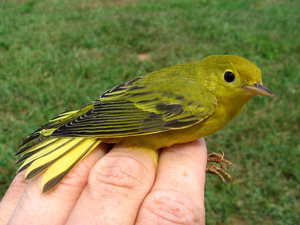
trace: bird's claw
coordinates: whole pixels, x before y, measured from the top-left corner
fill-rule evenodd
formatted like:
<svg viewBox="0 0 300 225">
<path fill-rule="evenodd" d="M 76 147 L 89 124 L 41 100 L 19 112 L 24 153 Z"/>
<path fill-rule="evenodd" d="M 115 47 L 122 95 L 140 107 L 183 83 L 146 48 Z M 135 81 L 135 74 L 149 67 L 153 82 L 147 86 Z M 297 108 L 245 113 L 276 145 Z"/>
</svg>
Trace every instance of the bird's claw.
<svg viewBox="0 0 300 225">
<path fill-rule="evenodd" d="M 208 165 L 206 168 L 206 173 L 209 173 L 217 175 L 223 181 L 223 185 L 225 183 L 225 179 L 224 179 L 223 175 L 228 178 L 231 182 L 232 185 L 233 181 L 233 180 L 230 174 L 226 172 L 227 170 L 226 166 L 224 164 L 229 165 L 227 166 L 232 166 L 232 172 L 234 169 L 234 165 L 229 161 L 225 159 L 224 158 L 224 152 L 220 150 L 218 151 L 222 154 L 216 153 L 212 153 L 208 155 L 207 161 L 210 162 L 214 162 L 220 165 L 220 167 L 218 167 L 215 165 Z"/>
</svg>

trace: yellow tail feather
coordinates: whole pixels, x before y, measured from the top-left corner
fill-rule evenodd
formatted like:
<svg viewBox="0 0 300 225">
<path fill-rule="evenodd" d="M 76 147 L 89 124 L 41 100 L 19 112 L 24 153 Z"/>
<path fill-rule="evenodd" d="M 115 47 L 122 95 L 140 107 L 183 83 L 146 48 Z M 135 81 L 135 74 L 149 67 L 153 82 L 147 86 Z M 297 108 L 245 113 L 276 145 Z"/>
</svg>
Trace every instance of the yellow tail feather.
<svg viewBox="0 0 300 225">
<path fill-rule="evenodd" d="M 72 140 L 72 138 L 55 138 L 55 140 L 49 144 L 47 139 L 43 142 L 48 142 L 44 146 L 42 141 L 40 149 L 39 147 L 35 148 L 35 145 L 32 149 L 28 149 L 28 152 L 22 156 L 20 160 L 21 160 L 25 157 L 26 159 L 18 171 L 19 172 L 23 170 L 29 166 L 34 162 L 40 158 L 55 152 Z M 26 158 L 28 154 L 31 155 L 27 158 Z M 34 154 L 30 154 L 33 152 L 34 152 Z"/>
<path fill-rule="evenodd" d="M 25 160 L 18 172 L 28 168 L 25 175 L 25 179 L 30 179 L 41 173 L 46 170 L 45 174 L 42 181 L 42 193 L 50 190 L 56 186 L 67 174 L 74 166 L 78 163 L 91 151 L 102 141 L 96 139 L 82 138 L 50 138 L 52 139 L 47 139 L 39 144 L 27 150 L 25 155 L 29 155 Z M 30 155 L 34 151 L 36 151 L 34 154 Z"/>
<path fill-rule="evenodd" d="M 62 157 L 70 151 L 71 151 L 77 146 L 85 139 L 83 138 L 60 138 L 59 140 L 52 145 L 33 155 L 24 162 L 24 166 L 26 166 L 26 164 L 31 163 L 31 164 L 28 168 L 25 175 L 25 179 L 30 179 L 42 172 L 46 169 L 56 161 Z"/>
<path fill-rule="evenodd" d="M 26 154 L 33 151 L 41 148 L 46 146 L 47 145 L 51 144 L 58 140 L 58 138 L 48 138 L 50 139 L 46 139 L 45 141 L 38 143 L 40 144 L 35 145 L 32 147 L 23 152 L 22 154 Z"/>
<path fill-rule="evenodd" d="M 72 168 L 76 165 L 101 142 L 100 140 L 90 139 L 84 139 L 83 142 L 76 146 L 69 152 L 58 160 L 54 162 L 51 166 L 46 172 L 42 180 L 42 193 L 46 192 L 54 188 L 69 172 Z"/>
</svg>

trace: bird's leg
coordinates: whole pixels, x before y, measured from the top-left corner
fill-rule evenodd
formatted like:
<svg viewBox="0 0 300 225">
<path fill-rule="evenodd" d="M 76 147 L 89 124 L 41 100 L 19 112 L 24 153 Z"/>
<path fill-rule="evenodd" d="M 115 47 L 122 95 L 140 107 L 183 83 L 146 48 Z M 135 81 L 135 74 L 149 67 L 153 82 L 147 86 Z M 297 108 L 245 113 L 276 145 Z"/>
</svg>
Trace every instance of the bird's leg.
<svg viewBox="0 0 300 225">
<path fill-rule="evenodd" d="M 222 154 L 214 153 L 212 153 L 208 155 L 207 161 L 210 162 L 214 162 L 220 165 L 220 167 L 218 167 L 215 165 L 208 165 L 206 168 L 206 173 L 209 173 L 217 175 L 223 181 L 223 185 L 225 183 L 225 179 L 224 179 L 223 175 L 227 177 L 231 182 L 232 185 L 233 180 L 230 174 L 226 172 L 227 170 L 226 166 L 223 164 L 226 164 L 233 167 L 232 172 L 234 169 L 234 165 L 229 161 L 225 159 L 224 158 L 224 152 L 220 150 L 218 151 Z"/>
</svg>

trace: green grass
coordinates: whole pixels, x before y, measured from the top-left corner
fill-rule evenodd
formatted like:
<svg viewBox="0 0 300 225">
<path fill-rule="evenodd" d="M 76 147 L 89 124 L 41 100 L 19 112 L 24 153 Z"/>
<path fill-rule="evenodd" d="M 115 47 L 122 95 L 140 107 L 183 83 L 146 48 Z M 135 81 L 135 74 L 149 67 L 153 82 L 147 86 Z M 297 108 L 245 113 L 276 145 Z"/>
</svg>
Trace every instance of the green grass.
<svg viewBox="0 0 300 225">
<path fill-rule="evenodd" d="M 276 94 L 275 98 L 255 97 L 245 108 L 244 112 L 225 128 L 221 131 L 206 138 L 210 153 L 222 148 L 227 154 L 227 158 L 235 164 L 235 170 L 232 175 L 236 184 L 222 186 L 220 181 L 214 176 L 207 176 L 206 195 L 206 224 L 297 224 L 300 219 L 300 128 L 300 73 L 300 26 L 299 1 L 288 0 L 248 1 L 222 0 L 197 0 L 131 1 L 127 0 L 85 1 L 74 0 L 64 1 L 23 1 L 11 0 L 0 2 L 0 131 L 0 191 L 2 196 L 13 178 L 17 167 L 13 167 L 14 156 L 18 146 L 27 135 L 54 116 L 63 111 L 79 108 L 97 97 L 108 88 L 134 77 L 174 64 L 202 59 L 205 55 L 216 54 L 233 54 L 242 56 L 252 61 L 261 68 L 265 84 Z M 138 57 L 140 53 L 149 54 L 148 60 L 141 61 Z"/>
</svg>

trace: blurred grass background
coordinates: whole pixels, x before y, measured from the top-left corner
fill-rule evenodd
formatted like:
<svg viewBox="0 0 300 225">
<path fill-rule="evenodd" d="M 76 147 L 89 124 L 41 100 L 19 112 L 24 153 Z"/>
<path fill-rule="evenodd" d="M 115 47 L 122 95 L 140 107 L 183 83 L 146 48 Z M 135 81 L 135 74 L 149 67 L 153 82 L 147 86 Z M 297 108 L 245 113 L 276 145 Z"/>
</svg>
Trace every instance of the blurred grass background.
<svg viewBox="0 0 300 225">
<path fill-rule="evenodd" d="M 276 98 L 256 97 L 247 104 L 243 113 L 239 116 L 223 130 L 206 138 L 209 152 L 221 149 L 227 153 L 227 158 L 235 164 L 234 185 L 222 185 L 217 177 L 208 175 L 206 187 L 206 224 L 298 224 L 300 220 L 300 133 L 299 129 L 300 119 L 300 38 L 300 2 L 295 0 L 250 0 L 246 1 L 224 0 L 185 0 L 105 0 L 101 1 L 89 0 L 48 0 L 40 1 L 18 0 L 0 1 L 0 172 L 0 195 L 3 196 L 13 177 L 17 168 L 12 165 L 17 147 L 26 136 L 60 112 L 81 107 L 97 97 L 105 90 L 129 79 L 168 66 L 189 61 L 197 61 L 210 54 L 235 54 L 251 60 L 262 69 L 264 84 L 276 94 Z"/>
</svg>

